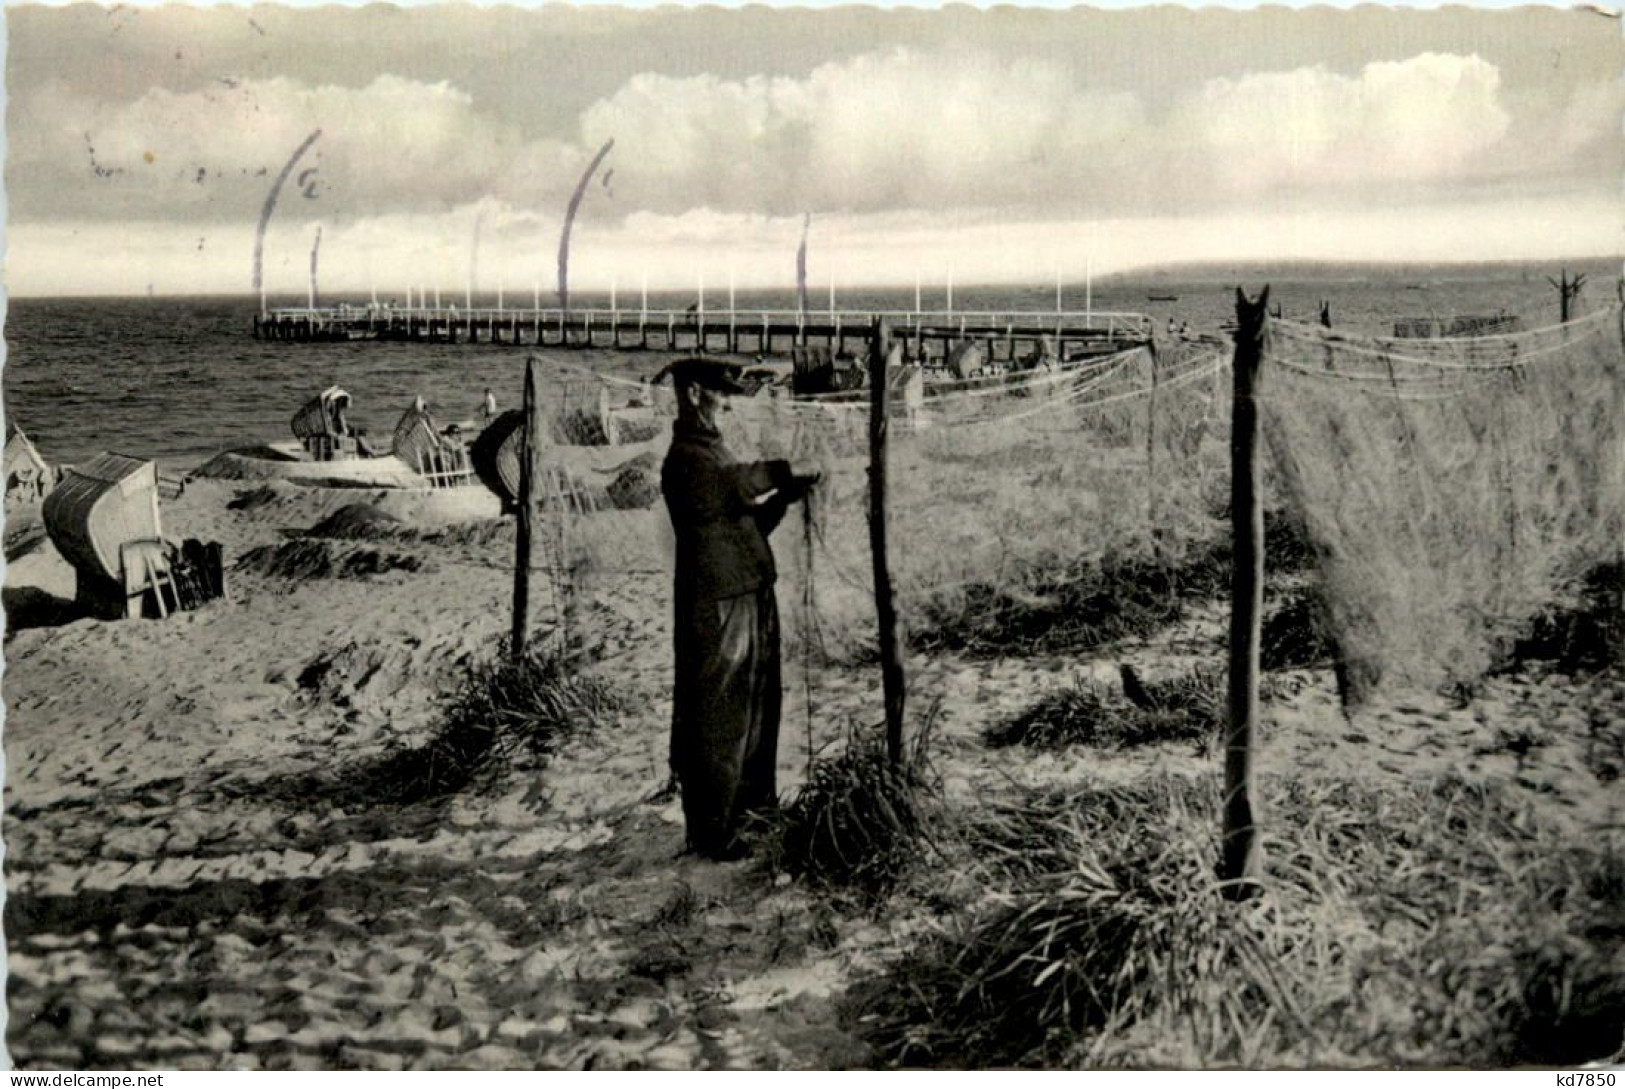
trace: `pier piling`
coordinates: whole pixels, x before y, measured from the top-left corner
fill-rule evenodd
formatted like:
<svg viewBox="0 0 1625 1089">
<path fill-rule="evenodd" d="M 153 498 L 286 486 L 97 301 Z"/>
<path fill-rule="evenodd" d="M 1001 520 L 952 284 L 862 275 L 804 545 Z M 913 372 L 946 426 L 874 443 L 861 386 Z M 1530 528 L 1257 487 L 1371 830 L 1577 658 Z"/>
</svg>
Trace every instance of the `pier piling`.
<svg viewBox="0 0 1625 1089">
<path fill-rule="evenodd" d="M 881 312 L 835 311 L 810 317 L 794 309 L 735 311 L 709 317 L 703 310 L 639 310 L 634 331 L 616 308 L 442 309 L 424 301 L 425 292 L 418 291 L 413 304 L 405 307 L 354 306 L 281 308 L 254 315 L 249 328 L 257 339 L 281 342 L 388 340 L 521 346 L 527 342 L 535 347 L 746 353 L 769 357 L 787 357 L 798 349 L 821 348 L 844 358 L 854 337 L 866 342 L 874 320 L 888 320 L 900 341 L 912 345 L 912 358 L 928 363 L 946 358 L 956 343 L 969 340 L 984 346 L 990 359 L 1013 363 L 1050 337 L 1063 361 L 1103 355 L 1152 339 L 1152 322 L 1145 315 L 1096 312 Z"/>
</svg>

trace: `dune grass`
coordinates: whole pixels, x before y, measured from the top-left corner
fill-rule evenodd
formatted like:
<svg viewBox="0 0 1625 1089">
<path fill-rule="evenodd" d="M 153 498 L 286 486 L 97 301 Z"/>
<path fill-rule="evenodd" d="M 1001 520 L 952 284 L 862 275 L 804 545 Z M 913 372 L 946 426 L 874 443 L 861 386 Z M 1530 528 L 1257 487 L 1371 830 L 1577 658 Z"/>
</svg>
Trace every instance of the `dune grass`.
<svg viewBox="0 0 1625 1089">
<path fill-rule="evenodd" d="M 909 635 L 912 645 L 923 652 L 956 651 L 973 657 L 1072 652 L 1098 648 L 1123 639 L 1150 635 L 1179 618 L 1187 604 L 1219 594 L 1228 576 L 1228 560 L 1213 549 L 1198 549 L 1182 563 L 1135 554 L 1026 568 L 1021 579 L 973 582 L 940 590 L 925 598 Z"/>
<path fill-rule="evenodd" d="M 1215 668 L 1201 668 L 1157 682 L 1145 684 L 1139 705 L 1128 701 L 1115 687 L 1078 676 L 1068 685 L 1046 694 L 1015 716 L 993 725 L 983 735 L 984 742 L 994 749 L 1018 745 L 1036 749 L 1056 749 L 1074 745 L 1126 748 L 1162 742 L 1200 742 L 1216 738 L 1222 718 L 1226 691 L 1223 673 Z"/>
<path fill-rule="evenodd" d="M 547 760 L 567 741 L 597 728 L 622 707 L 622 701 L 607 679 L 585 672 L 586 663 L 577 656 L 562 654 L 551 648 L 537 648 L 516 662 L 503 647 L 491 657 L 474 662 L 443 699 L 441 719 L 429 738 L 417 746 L 398 749 L 360 771 L 364 794 L 378 800 L 406 804 L 444 797 L 465 788 L 503 761 L 523 756 Z"/>
<path fill-rule="evenodd" d="M 1499 670 L 1509 671 L 1531 662 L 1545 662 L 1558 672 L 1580 675 L 1625 667 L 1625 564 L 1615 561 L 1596 564 L 1564 584 L 1546 610 L 1531 619 L 1522 633 L 1514 639 Z"/>
<path fill-rule="evenodd" d="M 899 1066 L 1264 1066 L 1573 1064 L 1615 1054 L 1625 1020 L 1625 844 L 1575 840 L 1535 823 L 1509 790 L 1455 780 L 1383 788 L 1332 780 L 1269 782 L 1269 892 L 1251 904 L 1230 903 L 1216 886 L 1218 783 L 1169 777 L 1132 784 L 1026 794 L 967 821 L 960 864 L 979 873 L 986 891 L 975 905 L 849 993 L 844 1018 L 872 1046 L 875 1062 Z"/>
<path fill-rule="evenodd" d="M 309 538 L 300 538 L 273 544 L 259 546 L 244 553 L 236 562 L 234 570 L 296 581 L 311 579 L 360 579 L 393 571 L 420 572 L 428 566 L 422 557 L 407 552 L 385 549 L 336 547 L 331 541 Z"/>
<path fill-rule="evenodd" d="M 906 743 L 902 761 L 894 765 L 887 754 L 882 725 L 849 728 L 845 743 L 835 754 L 814 759 L 810 774 L 790 802 L 768 819 L 764 854 L 770 869 L 799 878 L 818 891 L 873 905 L 891 892 L 930 848 L 940 812 L 938 784 L 931 758 L 935 718 L 929 714 L 911 741 Z"/>
<path fill-rule="evenodd" d="M 1000 563 L 996 575 L 945 586 L 922 597 L 910 629 L 911 644 L 921 651 L 955 651 L 976 657 L 1079 652 L 1097 649 L 1122 640 L 1149 637 L 1181 618 L 1190 606 L 1228 594 L 1232 567 L 1230 539 L 1217 522 L 1207 522 L 1183 532 L 1201 532 L 1200 536 L 1150 535 L 1099 555 L 1080 553 L 1066 535 L 1080 528 L 1057 524 L 1027 543 L 1035 558 L 1019 563 Z M 1272 513 L 1266 519 L 1266 569 L 1272 581 L 1299 573 L 1312 561 L 1300 524 L 1284 513 Z"/>
</svg>

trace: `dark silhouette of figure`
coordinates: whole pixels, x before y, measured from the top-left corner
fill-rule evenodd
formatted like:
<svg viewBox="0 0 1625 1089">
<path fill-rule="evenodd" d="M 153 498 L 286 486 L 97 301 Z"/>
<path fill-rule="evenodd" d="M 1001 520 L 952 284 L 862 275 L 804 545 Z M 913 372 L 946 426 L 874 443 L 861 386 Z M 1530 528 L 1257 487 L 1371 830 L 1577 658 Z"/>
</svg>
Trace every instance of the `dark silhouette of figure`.
<svg viewBox="0 0 1625 1089">
<path fill-rule="evenodd" d="M 737 366 L 694 357 L 668 367 L 677 390 L 678 415 L 662 472 L 662 490 L 676 537 L 674 635 L 675 680 L 670 760 L 682 794 L 689 849 L 719 861 L 742 857 L 747 849 L 739 834 L 748 814 L 777 805 L 776 764 L 781 702 L 779 619 L 775 595 L 776 570 L 768 538 L 790 506 L 816 484 L 818 474 L 794 470 L 787 461 L 742 462 L 729 451 L 715 423 L 727 396 L 747 393 Z"/>
</svg>

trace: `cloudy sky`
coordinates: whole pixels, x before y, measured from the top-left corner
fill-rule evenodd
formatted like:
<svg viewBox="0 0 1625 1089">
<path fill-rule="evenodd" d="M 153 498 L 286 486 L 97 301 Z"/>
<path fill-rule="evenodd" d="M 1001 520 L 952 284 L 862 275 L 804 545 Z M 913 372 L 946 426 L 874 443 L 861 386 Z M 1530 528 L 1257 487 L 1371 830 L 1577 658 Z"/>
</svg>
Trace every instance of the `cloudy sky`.
<svg viewBox="0 0 1625 1089">
<path fill-rule="evenodd" d="M 585 195 L 575 230 L 570 278 L 581 288 L 791 283 L 804 212 L 813 214 L 809 263 L 813 284 L 1030 281 L 1181 261 L 1274 259 L 1463 260 L 1604 256 L 1622 253 L 1622 51 L 1619 21 L 1586 11 L 1201 11 L 913 10 L 326 8 L 77 7 L 7 10 L 7 287 L 16 294 L 250 291 L 256 226 L 274 181 L 301 143 L 321 130 L 284 185 L 264 240 L 265 283 L 273 293 L 303 293 L 317 228 L 324 286 L 397 295 L 407 287 L 552 292 L 562 214 L 583 168 L 607 139 L 616 143 Z"/>
</svg>

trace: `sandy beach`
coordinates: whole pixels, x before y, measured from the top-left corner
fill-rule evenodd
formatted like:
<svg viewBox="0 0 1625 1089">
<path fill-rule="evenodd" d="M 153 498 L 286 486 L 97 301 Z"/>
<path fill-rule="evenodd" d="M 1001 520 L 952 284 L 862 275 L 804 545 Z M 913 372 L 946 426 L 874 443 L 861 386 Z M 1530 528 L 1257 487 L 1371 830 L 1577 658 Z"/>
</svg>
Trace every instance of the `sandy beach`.
<svg viewBox="0 0 1625 1089">
<path fill-rule="evenodd" d="M 571 743 L 551 762 L 507 762 L 445 800 L 398 806 L 355 793 L 351 771 L 422 740 L 435 725 L 442 693 L 507 630 L 511 590 L 512 524 L 489 519 L 371 539 L 319 542 L 331 561 L 313 575 L 242 563 L 356 501 L 390 503 L 388 493 L 196 479 L 164 511 L 169 533 L 222 541 L 232 562 L 227 599 L 163 621 L 52 623 L 72 591 L 72 573 L 45 542 L 8 566 L 6 851 L 11 1053 L 19 1067 L 818 1068 L 872 1063 L 862 1031 L 840 1013 L 846 989 L 988 894 L 968 873 L 921 867 L 879 912 L 819 895 L 754 863 L 716 864 L 684 856 L 680 805 L 651 799 L 664 780 L 670 696 L 667 576 L 657 569 L 595 586 L 590 605 L 599 671 L 624 699 L 612 725 Z M 1531 673 L 1495 679 L 1465 708 L 1440 699 L 1380 701 L 1351 720 L 1343 716 L 1329 671 L 1274 674 L 1263 756 L 1265 799 L 1286 780 L 1406 787 L 1447 777 L 1507 785 L 1526 818 L 1577 842 L 1619 835 L 1625 685 Z M 971 815 L 1027 789 L 1215 775 L 1216 744 L 1164 744 L 1126 750 L 987 748 L 981 732 L 1084 673 L 1109 680 L 1124 661 L 1153 678 L 1220 649 L 1222 612 L 1215 608 L 1167 632 L 1086 658 L 915 656 L 910 664 L 914 706 L 941 705 L 936 760 L 948 809 Z M 779 787 L 789 795 L 805 773 L 808 752 L 839 739 L 848 721 L 879 721 L 878 668 L 819 668 L 811 682 L 789 661 Z"/>
<path fill-rule="evenodd" d="M 1600 7 L 1102 10 L 1041 4 L 608 8 L 520 0 L 499 6 L 14 4 L 5 14 L 3 827 L 9 1060 L 29 1069 L 1540 1069 L 1625 1061 L 1625 285 L 1621 275 L 1621 22 Z M 775 784 L 765 758 L 774 666 L 783 666 Z M 695 854 L 670 774 L 673 721 L 694 824 Z M 779 616 L 767 609 L 761 527 L 785 515 L 771 539 Z M 528 631 L 513 639 L 515 582 L 529 580 Z M 746 828 L 698 811 L 749 805 Z M 679 538 L 688 596 L 673 620 Z"/>
</svg>

